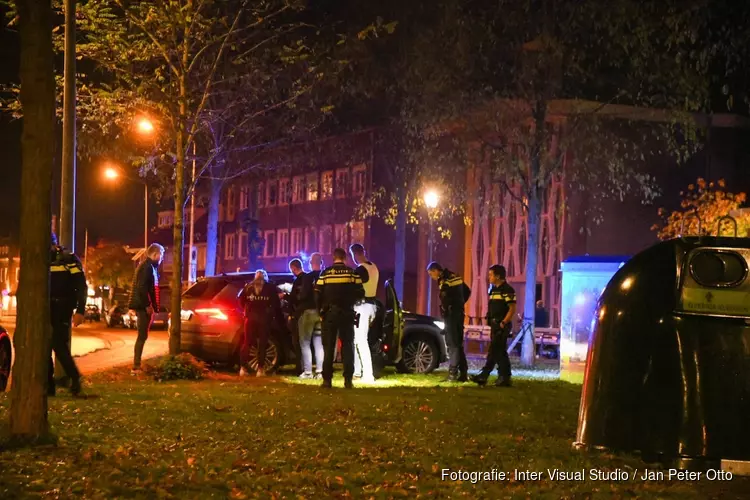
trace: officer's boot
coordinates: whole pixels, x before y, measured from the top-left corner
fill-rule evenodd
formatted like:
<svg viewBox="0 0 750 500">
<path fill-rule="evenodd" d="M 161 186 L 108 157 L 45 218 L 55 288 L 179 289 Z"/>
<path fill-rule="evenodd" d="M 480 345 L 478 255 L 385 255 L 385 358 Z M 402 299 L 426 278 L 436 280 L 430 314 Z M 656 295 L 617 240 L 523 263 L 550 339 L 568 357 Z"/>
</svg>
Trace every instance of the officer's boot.
<svg viewBox="0 0 750 500">
<path fill-rule="evenodd" d="M 323 388 L 329 389 L 332 388 L 332 381 L 329 379 L 324 379 L 322 384 L 321 385 L 322 389 Z"/>
<path fill-rule="evenodd" d="M 510 376 L 504 377 L 506 376 L 499 376 L 495 383 L 496 388 L 497 387 L 511 387 L 512 383 L 511 382 L 511 378 Z"/>
<path fill-rule="evenodd" d="M 48 397 L 52 397 L 56 396 L 56 387 L 54 381 L 50 382 L 48 382 L 47 393 Z"/>
<path fill-rule="evenodd" d="M 487 379 L 488 377 L 483 373 L 485 372 L 480 372 L 480 373 L 476 375 L 472 375 L 470 378 L 471 381 L 479 385 L 480 386 L 485 386 L 487 383 Z"/>
<path fill-rule="evenodd" d="M 468 380 L 468 373 L 467 371 L 463 371 L 461 372 L 460 372 L 456 380 L 456 381 L 461 383 L 469 381 Z"/>
<path fill-rule="evenodd" d="M 81 382 L 80 378 L 72 378 L 71 381 L 70 389 L 71 393 L 74 397 L 83 397 Z"/>
<path fill-rule="evenodd" d="M 348 389 L 353 389 L 354 387 L 353 383 L 351 378 L 347 378 L 345 381 L 345 388 Z"/>
<path fill-rule="evenodd" d="M 458 375 L 457 371 L 449 371 L 449 375 L 444 380 L 444 382 L 457 382 L 458 380 Z"/>
</svg>

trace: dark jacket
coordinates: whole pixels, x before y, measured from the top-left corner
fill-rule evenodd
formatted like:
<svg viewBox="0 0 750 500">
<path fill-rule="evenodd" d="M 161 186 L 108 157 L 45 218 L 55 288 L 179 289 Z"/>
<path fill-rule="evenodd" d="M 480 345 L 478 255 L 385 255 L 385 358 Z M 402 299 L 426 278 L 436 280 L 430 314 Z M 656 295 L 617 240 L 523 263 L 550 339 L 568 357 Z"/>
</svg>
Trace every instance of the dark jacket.
<svg viewBox="0 0 750 500">
<path fill-rule="evenodd" d="M 252 282 L 246 284 L 239 296 L 239 301 L 244 311 L 245 318 L 255 321 L 261 321 L 271 323 L 275 321 L 279 325 L 284 325 L 285 322 L 277 287 L 275 285 L 265 282 L 259 294 L 256 294 L 254 286 Z"/>
<path fill-rule="evenodd" d="M 289 297 L 289 301 L 292 308 L 292 314 L 298 318 L 302 315 L 304 311 L 316 308 L 314 290 L 315 282 L 319 276 L 319 272 L 314 271 L 309 273 L 302 273 L 295 277 L 291 292 Z"/>
<path fill-rule="evenodd" d="M 332 307 L 336 307 L 342 309 L 353 309 L 354 304 L 363 299 L 365 294 L 360 275 L 343 263 L 335 263 L 330 267 L 326 268 L 320 275 L 315 284 L 315 295 L 317 308 L 323 314 Z"/>
<path fill-rule="evenodd" d="M 160 306 L 159 282 L 158 273 L 158 264 L 152 260 L 147 258 L 139 265 L 134 274 L 131 289 L 128 306 L 129 309 L 138 310 L 146 310 L 149 306 L 153 308 L 154 312 L 160 312 Z"/>
<path fill-rule="evenodd" d="M 464 314 L 464 306 L 471 294 L 471 290 L 464 282 L 460 276 L 446 269 L 445 269 L 438 280 L 438 284 L 440 291 L 441 312 L 445 315 L 452 314 Z"/>
<path fill-rule="evenodd" d="M 491 324 L 494 323 L 499 324 L 505 317 L 510 309 L 511 305 L 516 303 L 516 292 L 506 281 L 498 286 L 491 286 L 488 293 L 488 311 L 487 318 Z"/>
<path fill-rule="evenodd" d="M 78 314 L 84 314 L 88 295 L 88 287 L 82 265 L 77 256 L 60 247 L 56 247 L 51 251 L 50 266 L 50 298 L 53 306 L 57 305 L 74 310 Z"/>
</svg>

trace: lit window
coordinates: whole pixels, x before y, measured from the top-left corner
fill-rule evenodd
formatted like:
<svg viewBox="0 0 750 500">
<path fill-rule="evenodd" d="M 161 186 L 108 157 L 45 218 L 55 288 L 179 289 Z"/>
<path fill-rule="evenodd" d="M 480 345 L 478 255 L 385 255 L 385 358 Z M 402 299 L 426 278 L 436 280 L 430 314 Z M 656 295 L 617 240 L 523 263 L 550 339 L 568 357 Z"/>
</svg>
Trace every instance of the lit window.
<svg viewBox="0 0 750 500">
<path fill-rule="evenodd" d="M 289 252 L 289 234 L 288 230 L 284 229 L 282 230 L 278 230 L 277 235 L 277 240 L 276 257 L 286 257 Z"/>
<path fill-rule="evenodd" d="M 266 202 L 266 189 L 265 184 L 261 182 L 261 183 L 258 184 L 258 208 L 261 208 L 265 206 Z"/>
<path fill-rule="evenodd" d="M 318 176 L 317 172 L 312 174 L 308 174 L 306 179 L 307 185 L 307 201 L 318 201 L 318 191 L 319 187 L 318 182 Z"/>
<path fill-rule="evenodd" d="M 280 206 L 284 205 L 288 205 L 290 200 L 290 178 L 284 178 L 279 181 L 279 204 Z"/>
<path fill-rule="evenodd" d="M 346 224 L 335 224 L 335 244 L 337 248 L 342 248 L 346 249 L 348 246 L 348 233 Z"/>
<path fill-rule="evenodd" d="M 366 176 L 367 172 L 365 164 L 354 167 L 352 170 L 352 192 L 353 196 L 360 196 L 364 194 L 366 190 L 365 188 L 366 184 Z"/>
<path fill-rule="evenodd" d="M 234 187 L 229 187 L 227 191 L 226 202 L 226 212 L 228 221 L 234 221 L 236 207 L 235 195 Z"/>
<path fill-rule="evenodd" d="M 299 256 L 304 250 L 303 243 L 304 245 L 303 234 L 303 228 L 295 228 L 291 230 L 291 236 L 290 234 L 291 241 L 290 256 Z"/>
<path fill-rule="evenodd" d="M 274 180 L 267 183 L 267 194 L 265 206 L 271 207 L 276 206 L 278 198 L 278 181 Z"/>
<path fill-rule="evenodd" d="M 246 259 L 248 255 L 248 235 L 245 231 L 240 233 L 239 242 L 238 255 L 240 259 Z"/>
<path fill-rule="evenodd" d="M 292 203 L 296 204 L 304 202 L 306 197 L 306 191 L 305 176 L 298 176 L 293 178 Z"/>
<path fill-rule="evenodd" d="M 358 243 L 364 245 L 365 241 L 365 225 L 364 221 L 358 221 L 350 223 L 351 237 L 351 244 Z"/>
<path fill-rule="evenodd" d="M 332 230 L 331 226 L 325 226 L 320 229 L 319 252 L 323 255 L 330 255 L 332 252 Z"/>
<path fill-rule="evenodd" d="M 269 230 L 264 233 L 265 244 L 263 257 L 270 258 L 274 256 L 274 254 L 276 243 L 276 234 L 274 230 Z"/>
<path fill-rule="evenodd" d="M 198 246 L 197 265 L 197 271 L 205 271 L 206 267 L 206 247 L 207 246 L 203 245 Z"/>
<path fill-rule="evenodd" d="M 333 171 L 322 172 L 321 189 L 320 198 L 323 200 L 327 200 L 333 198 L 333 183 L 334 175 Z"/>
<path fill-rule="evenodd" d="M 15 270 L 15 280 L 17 284 L 20 280 L 20 267 L 17 267 Z"/>
<path fill-rule="evenodd" d="M 243 186 L 240 190 L 240 198 L 239 205 L 240 203 L 239 210 L 247 210 L 249 207 L 249 198 L 250 190 L 249 186 Z"/>
<path fill-rule="evenodd" d="M 336 171 L 336 181 L 335 190 L 337 198 L 347 198 L 349 190 L 350 177 L 349 168 L 344 169 L 340 169 Z"/>
<path fill-rule="evenodd" d="M 318 246 L 318 235 L 316 227 L 310 227 L 306 229 L 305 242 L 305 248 L 308 253 L 311 253 L 319 251 Z"/>
<path fill-rule="evenodd" d="M 225 234 L 225 260 L 234 260 L 235 256 L 236 241 L 235 234 Z"/>
</svg>

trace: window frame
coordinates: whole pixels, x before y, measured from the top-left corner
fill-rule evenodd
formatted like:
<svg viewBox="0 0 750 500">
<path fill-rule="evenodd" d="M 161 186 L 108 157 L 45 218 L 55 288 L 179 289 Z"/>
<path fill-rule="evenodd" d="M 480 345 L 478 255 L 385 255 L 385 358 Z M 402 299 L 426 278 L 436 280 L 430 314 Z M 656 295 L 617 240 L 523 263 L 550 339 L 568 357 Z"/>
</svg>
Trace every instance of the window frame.
<svg viewBox="0 0 750 500">
<path fill-rule="evenodd" d="M 263 258 L 274 258 L 276 249 L 276 230 L 266 230 L 263 234 L 265 243 L 263 253 Z M 269 241 L 273 236 L 273 245 L 269 245 Z"/>
<path fill-rule="evenodd" d="M 278 206 L 289 206 L 291 199 L 290 192 L 291 180 L 288 176 L 283 178 L 279 179 L 278 186 Z M 284 186 L 286 187 L 284 190 Z"/>
<path fill-rule="evenodd" d="M 319 237 L 318 246 L 320 255 L 331 255 L 333 250 L 333 240 L 334 236 L 333 227 L 330 225 L 324 225 L 319 228 Z M 327 247 L 322 246 L 325 243 L 327 243 Z M 327 239 L 323 236 L 327 233 Z"/>
<path fill-rule="evenodd" d="M 299 256 L 305 251 L 304 244 L 305 237 L 304 228 L 298 227 L 290 229 L 289 241 L 289 256 Z M 297 236 L 296 247 L 295 244 L 295 234 Z"/>
<path fill-rule="evenodd" d="M 322 201 L 334 199 L 335 193 L 335 172 L 332 170 L 328 170 L 321 173 L 320 188 L 320 192 L 319 199 Z M 325 180 L 327 176 L 330 180 L 330 191 L 325 190 Z"/>
<path fill-rule="evenodd" d="M 264 182 L 260 182 L 257 187 L 258 201 L 257 199 L 258 208 L 264 208 L 265 206 L 266 196 L 267 194 L 265 190 L 266 189 L 265 184 Z"/>
<path fill-rule="evenodd" d="M 265 202 L 264 207 L 274 207 L 278 205 L 279 197 L 279 183 L 277 179 L 266 182 L 266 189 L 267 189 Z M 275 195 L 272 200 L 271 193 L 274 189 Z"/>
<path fill-rule="evenodd" d="M 366 234 L 367 228 L 365 220 L 357 220 L 349 223 L 349 234 L 350 244 L 358 243 L 364 246 L 365 244 Z M 361 232 L 358 232 L 358 235 L 361 235 L 361 240 L 355 240 L 354 235 L 354 227 L 361 228 Z"/>
<path fill-rule="evenodd" d="M 347 242 L 348 236 L 349 238 L 348 224 L 334 224 L 333 237 L 334 248 L 343 248 L 346 250 L 348 247 Z M 343 230 L 342 241 L 340 241 L 339 236 L 339 230 Z"/>
<path fill-rule="evenodd" d="M 305 251 L 310 254 L 319 251 L 319 229 L 313 226 L 305 228 L 304 240 L 305 247 Z M 314 239 L 314 245 L 312 244 L 311 239 L 311 234 Z"/>
<path fill-rule="evenodd" d="M 236 233 L 227 233 L 223 236 L 225 237 L 224 242 L 225 243 L 224 254 L 225 260 L 229 261 L 233 261 L 236 257 L 235 253 L 236 247 Z M 231 255 L 229 254 L 231 250 Z"/>
<path fill-rule="evenodd" d="M 280 229 L 276 231 L 276 257 L 287 257 L 289 254 L 289 243 L 290 245 L 289 236 L 289 229 Z M 282 244 L 284 241 L 286 244 L 284 249 Z"/>
<path fill-rule="evenodd" d="M 334 194 L 335 199 L 344 199 L 350 196 L 351 188 L 351 169 L 348 167 L 336 169 L 335 173 Z M 340 178 L 345 176 L 346 180 L 342 188 L 341 185 Z"/>
<path fill-rule="evenodd" d="M 306 192 L 306 202 L 317 202 L 320 198 L 320 177 L 318 172 L 313 172 L 315 173 L 310 173 L 305 176 Z M 314 186 L 314 189 L 311 189 L 311 186 Z M 314 196 L 310 195 L 314 192 Z"/>
<path fill-rule="evenodd" d="M 240 187 L 239 206 L 239 210 L 241 211 L 249 209 L 250 188 L 247 184 Z"/>
<path fill-rule="evenodd" d="M 228 221 L 233 221 L 235 217 L 236 213 L 236 203 L 235 190 L 234 186 L 230 186 L 227 190 L 226 203 L 226 215 Z"/>
<path fill-rule="evenodd" d="M 303 203 L 307 201 L 306 196 L 307 191 L 306 176 L 302 175 L 292 177 L 292 204 L 299 204 Z"/>
<path fill-rule="evenodd" d="M 351 172 L 351 186 L 352 196 L 363 196 L 367 191 L 366 187 L 367 183 L 367 167 L 364 163 L 356 166 L 352 167 Z M 356 189 L 357 183 L 356 185 L 357 174 L 362 173 L 361 180 L 361 186 L 359 186 L 359 190 Z"/>
<path fill-rule="evenodd" d="M 247 232 L 241 231 L 238 238 L 237 237 L 238 243 L 238 248 L 237 255 L 238 259 L 248 259 L 248 245 L 249 241 L 248 240 L 249 236 Z M 245 243 L 243 246 L 243 237 L 245 239 Z"/>
</svg>

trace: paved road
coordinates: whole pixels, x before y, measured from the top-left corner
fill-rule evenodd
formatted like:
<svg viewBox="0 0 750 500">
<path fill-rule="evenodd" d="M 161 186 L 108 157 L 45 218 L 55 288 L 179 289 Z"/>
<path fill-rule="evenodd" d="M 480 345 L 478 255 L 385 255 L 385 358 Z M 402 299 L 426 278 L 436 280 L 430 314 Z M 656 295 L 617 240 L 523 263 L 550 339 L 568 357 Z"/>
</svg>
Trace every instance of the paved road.
<svg viewBox="0 0 750 500">
<path fill-rule="evenodd" d="M 135 330 L 119 328 L 108 328 L 102 323 L 86 324 L 73 329 L 71 349 L 76 360 L 76 364 L 83 375 L 89 374 L 114 367 L 132 365 L 134 346 L 137 335 Z M 144 350 L 143 358 L 145 359 L 166 354 L 168 350 L 168 333 L 163 330 L 153 330 L 150 334 Z M 13 318 L 4 317 L 0 322 L 9 332 L 12 337 L 15 327 Z"/>
</svg>

